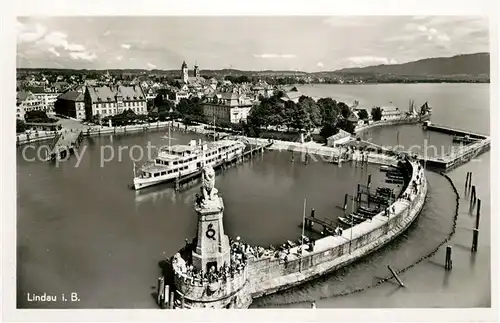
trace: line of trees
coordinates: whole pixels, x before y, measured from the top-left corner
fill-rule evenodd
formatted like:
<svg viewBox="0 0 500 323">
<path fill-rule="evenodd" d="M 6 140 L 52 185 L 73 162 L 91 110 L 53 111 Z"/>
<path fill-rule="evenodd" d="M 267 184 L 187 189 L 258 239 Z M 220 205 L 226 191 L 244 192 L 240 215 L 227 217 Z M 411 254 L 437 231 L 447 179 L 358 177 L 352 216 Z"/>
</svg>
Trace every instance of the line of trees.
<svg viewBox="0 0 500 323">
<path fill-rule="evenodd" d="M 269 98 L 261 98 L 260 104 L 252 109 L 247 119 L 246 127 L 250 136 L 259 136 L 263 129 L 267 129 L 270 126 L 281 129 L 286 128 L 288 132 L 292 128 L 299 132 L 308 133 L 316 128 L 321 128 L 320 135 L 325 139 L 332 135 L 336 134 L 340 128 L 353 134 L 354 130 L 354 125 L 348 119 L 351 113 L 350 109 L 345 103 L 336 101 L 330 98 L 323 98 L 316 101 L 310 97 L 306 96 L 301 96 L 297 103 L 290 101 L 283 102 L 280 98 L 284 95 L 279 92 Z"/>
</svg>

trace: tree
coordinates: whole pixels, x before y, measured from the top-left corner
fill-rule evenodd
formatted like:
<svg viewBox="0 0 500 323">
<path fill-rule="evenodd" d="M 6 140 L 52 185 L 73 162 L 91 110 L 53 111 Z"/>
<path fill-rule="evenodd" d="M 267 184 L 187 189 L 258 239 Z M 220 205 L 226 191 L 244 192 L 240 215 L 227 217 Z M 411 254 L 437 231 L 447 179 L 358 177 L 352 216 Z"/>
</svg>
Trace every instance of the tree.
<svg viewBox="0 0 500 323">
<path fill-rule="evenodd" d="M 288 132 L 291 126 L 292 128 L 293 122 L 293 115 L 296 108 L 296 104 L 292 101 L 286 101 L 284 105 L 283 114 L 284 125 L 287 126 L 287 130 Z"/>
<path fill-rule="evenodd" d="M 373 107 L 371 111 L 372 118 L 374 121 L 378 121 L 381 120 L 382 116 L 382 109 L 379 107 Z"/>
<path fill-rule="evenodd" d="M 308 102 L 304 100 L 298 102 L 294 107 L 292 114 L 292 121 L 291 126 L 297 130 L 300 131 L 304 130 L 307 131 L 311 129 L 313 125 L 310 116 L 308 109 L 309 109 Z"/>
<path fill-rule="evenodd" d="M 189 99 L 182 98 L 176 107 L 176 110 L 178 113 L 184 120 L 188 124 L 193 121 L 204 122 L 205 118 L 202 105 L 200 99 L 196 97 L 193 97 Z"/>
<path fill-rule="evenodd" d="M 99 124 L 101 123 L 101 118 L 99 114 L 97 114 L 93 116 L 91 120 L 92 123 Z"/>
<path fill-rule="evenodd" d="M 369 117 L 368 112 L 364 109 L 362 109 L 358 111 L 358 118 L 362 120 L 367 120 Z"/>
<path fill-rule="evenodd" d="M 349 107 L 343 102 L 339 102 L 338 105 L 339 110 L 340 108 L 340 113 L 344 119 L 346 119 L 350 116 L 351 112 Z"/>
<path fill-rule="evenodd" d="M 320 131 L 320 135 L 326 140 L 329 137 L 339 132 L 339 130 L 337 126 L 332 123 L 325 123 Z"/>
<path fill-rule="evenodd" d="M 26 128 L 26 125 L 24 121 L 19 119 L 16 119 L 16 133 L 21 133 L 25 132 Z"/>
<path fill-rule="evenodd" d="M 341 119 L 338 124 L 338 127 L 343 130 L 352 134 L 355 132 L 355 127 L 351 122 L 346 119 Z"/>
<path fill-rule="evenodd" d="M 311 128 L 322 125 L 321 124 L 321 113 L 318 105 L 312 98 L 305 96 L 301 96 L 299 99 L 299 104 L 303 104 L 304 108 L 307 112 L 309 117 L 310 123 L 310 128 L 306 129 L 309 130 Z"/>
<path fill-rule="evenodd" d="M 340 110 L 337 105 L 337 102 L 331 98 L 320 98 L 317 103 L 319 107 L 323 126 L 330 124 L 336 125 L 338 121 L 340 114 Z"/>
</svg>

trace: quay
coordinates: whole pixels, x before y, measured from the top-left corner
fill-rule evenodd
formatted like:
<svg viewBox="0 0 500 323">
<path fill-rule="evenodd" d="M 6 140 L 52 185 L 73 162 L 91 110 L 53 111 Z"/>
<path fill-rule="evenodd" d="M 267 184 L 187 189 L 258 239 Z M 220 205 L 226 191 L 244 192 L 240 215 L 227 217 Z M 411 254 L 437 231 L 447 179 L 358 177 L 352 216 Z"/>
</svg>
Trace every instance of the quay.
<svg viewBox="0 0 500 323">
<path fill-rule="evenodd" d="M 202 173 L 203 181 L 200 198 L 195 201 L 194 209 L 198 216 L 197 231 L 193 240 L 180 249 L 178 253 L 167 261 L 168 270 L 163 270 L 169 274 L 159 279 L 158 294 L 158 303 L 161 308 L 248 308 L 254 298 L 289 288 L 333 271 L 361 258 L 385 245 L 405 231 L 418 216 L 424 204 L 427 191 L 427 183 L 422 163 L 405 156 L 401 158 L 393 156 L 385 159 L 387 165 L 403 168 L 409 174 L 402 191 L 404 198 L 397 198 L 388 208 L 383 209 L 370 220 L 362 222 L 344 230 L 339 234 L 326 236 L 311 243 L 290 247 L 279 250 L 248 245 L 238 240 L 234 241 L 224 234 L 223 218 L 224 204 L 215 187 L 215 176 L 212 168 L 204 168 Z"/>
<path fill-rule="evenodd" d="M 488 136 L 481 134 L 475 133 L 470 131 L 459 129 L 454 128 L 442 125 L 432 124 L 432 123 L 428 121 L 424 123 L 424 128 L 428 130 L 442 133 L 449 134 L 455 136 L 469 136 L 470 138 L 477 139 L 486 139 L 489 137 Z"/>
<path fill-rule="evenodd" d="M 66 158 L 70 154 L 74 153 L 74 149 L 78 148 L 80 143 L 83 138 L 83 133 L 80 131 L 67 131 L 58 133 L 50 145 L 46 157 L 46 161 L 53 160 L 58 160 Z"/>
<path fill-rule="evenodd" d="M 420 160 L 425 162 L 425 164 L 431 168 L 433 168 L 447 172 L 457 167 L 470 161 L 490 149 L 491 140 L 488 136 L 487 138 L 465 146 L 457 151 L 455 151 L 450 154 L 440 157 L 426 157 L 419 156 Z"/>
</svg>

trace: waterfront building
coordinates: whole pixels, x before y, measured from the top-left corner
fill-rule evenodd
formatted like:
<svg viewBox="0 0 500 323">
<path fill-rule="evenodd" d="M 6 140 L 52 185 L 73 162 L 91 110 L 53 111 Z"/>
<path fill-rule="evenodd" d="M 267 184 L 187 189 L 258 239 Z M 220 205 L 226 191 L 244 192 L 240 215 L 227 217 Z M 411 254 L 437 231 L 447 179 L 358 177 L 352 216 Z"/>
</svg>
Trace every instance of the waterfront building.
<svg viewBox="0 0 500 323">
<path fill-rule="evenodd" d="M 71 90 L 60 95 L 55 103 L 55 110 L 56 114 L 63 115 L 72 118 L 80 120 L 85 120 L 85 108 L 84 91 Z"/>
<path fill-rule="evenodd" d="M 358 117 L 356 113 L 353 112 L 352 111 L 347 120 L 349 122 L 353 125 L 353 127 L 359 126 L 364 124 L 364 121 Z"/>
<path fill-rule="evenodd" d="M 215 95 L 209 100 L 203 104 L 204 115 L 211 120 L 215 117 L 216 121 L 224 121 L 234 123 L 238 123 L 246 120 L 253 106 L 251 101 L 243 94 L 225 92 Z"/>
<path fill-rule="evenodd" d="M 36 98 L 41 102 L 41 107 L 42 111 L 51 112 L 55 111 L 54 110 L 54 105 L 60 93 L 56 92 L 55 89 L 53 90 L 43 87 L 34 87 L 30 90 Z"/>
<path fill-rule="evenodd" d="M 327 146 L 332 147 L 337 147 L 346 143 L 351 140 L 351 135 L 347 132 L 341 129 L 340 128 L 338 133 L 327 138 Z"/>
<path fill-rule="evenodd" d="M 381 120 L 392 120 L 397 119 L 402 117 L 402 114 L 400 110 L 396 107 L 395 107 L 389 106 L 391 107 L 381 107 L 382 111 L 382 115 Z"/>
<path fill-rule="evenodd" d="M 283 97 L 281 97 L 281 100 L 286 102 L 287 101 L 291 101 L 295 103 L 298 103 L 300 98 L 303 94 L 301 92 L 297 91 L 290 91 L 284 93 Z"/>
<path fill-rule="evenodd" d="M 133 86 L 115 86 L 87 87 L 84 95 L 85 109 L 85 116 L 88 121 L 95 116 L 104 117 L 119 114 L 126 110 L 130 110 L 137 114 L 147 114 L 147 103 L 146 96 L 140 86 L 137 85 Z"/>
<path fill-rule="evenodd" d="M 25 113 L 32 111 L 43 111 L 43 102 L 38 98 L 30 91 L 22 91 L 18 92 L 17 91 L 16 102 L 17 107 L 16 112 L 16 117 L 20 119 L 24 119 Z"/>
<path fill-rule="evenodd" d="M 259 81 L 256 85 L 252 86 L 250 90 L 252 91 L 252 92 L 256 99 L 260 96 L 267 97 L 271 97 L 274 93 L 274 88 L 268 84 L 264 81 Z"/>
</svg>

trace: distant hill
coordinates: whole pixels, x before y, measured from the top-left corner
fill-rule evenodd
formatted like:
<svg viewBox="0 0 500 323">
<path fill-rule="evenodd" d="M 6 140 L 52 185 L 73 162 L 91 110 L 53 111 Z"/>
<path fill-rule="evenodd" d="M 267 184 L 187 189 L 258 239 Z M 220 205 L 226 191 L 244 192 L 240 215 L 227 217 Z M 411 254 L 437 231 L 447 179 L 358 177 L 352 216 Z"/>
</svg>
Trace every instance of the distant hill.
<svg viewBox="0 0 500 323">
<path fill-rule="evenodd" d="M 384 65 L 371 66 L 359 68 L 346 68 L 334 71 L 334 73 L 343 74 L 376 74 L 404 76 L 427 76 L 431 75 L 438 76 L 467 75 L 469 76 L 490 75 L 490 53 L 476 53 L 474 54 L 467 54 L 450 57 L 443 57 L 422 59 L 417 61 L 402 64 Z"/>
<path fill-rule="evenodd" d="M 370 83 L 415 82 L 444 81 L 473 82 L 489 82 L 490 70 L 490 53 L 477 53 L 475 54 L 466 54 L 448 57 L 429 58 L 402 64 L 369 66 L 360 68 L 346 68 L 334 71 L 309 72 L 286 70 L 263 70 L 259 71 L 253 70 L 223 69 L 204 69 L 200 71 L 202 76 L 219 78 L 226 76 L 269 77 L 308 77 L 338 80 L 342 76 L 346 81 L 351 80 L 356 82 L 360 80 Z M 53 68 L 18 68 L 17 72 L 20 76 L 34 72 L 52 72 L 68 74 L 77 73 L 102 73 L 106 71 L 113 75 L 127 74 L 132 75 L 140 75 L 153 74 L 171 77 L 179 77 L 179 69 L 170 70 L 122 69 L 94 70 L 61 69 Z"/>
</svg>

